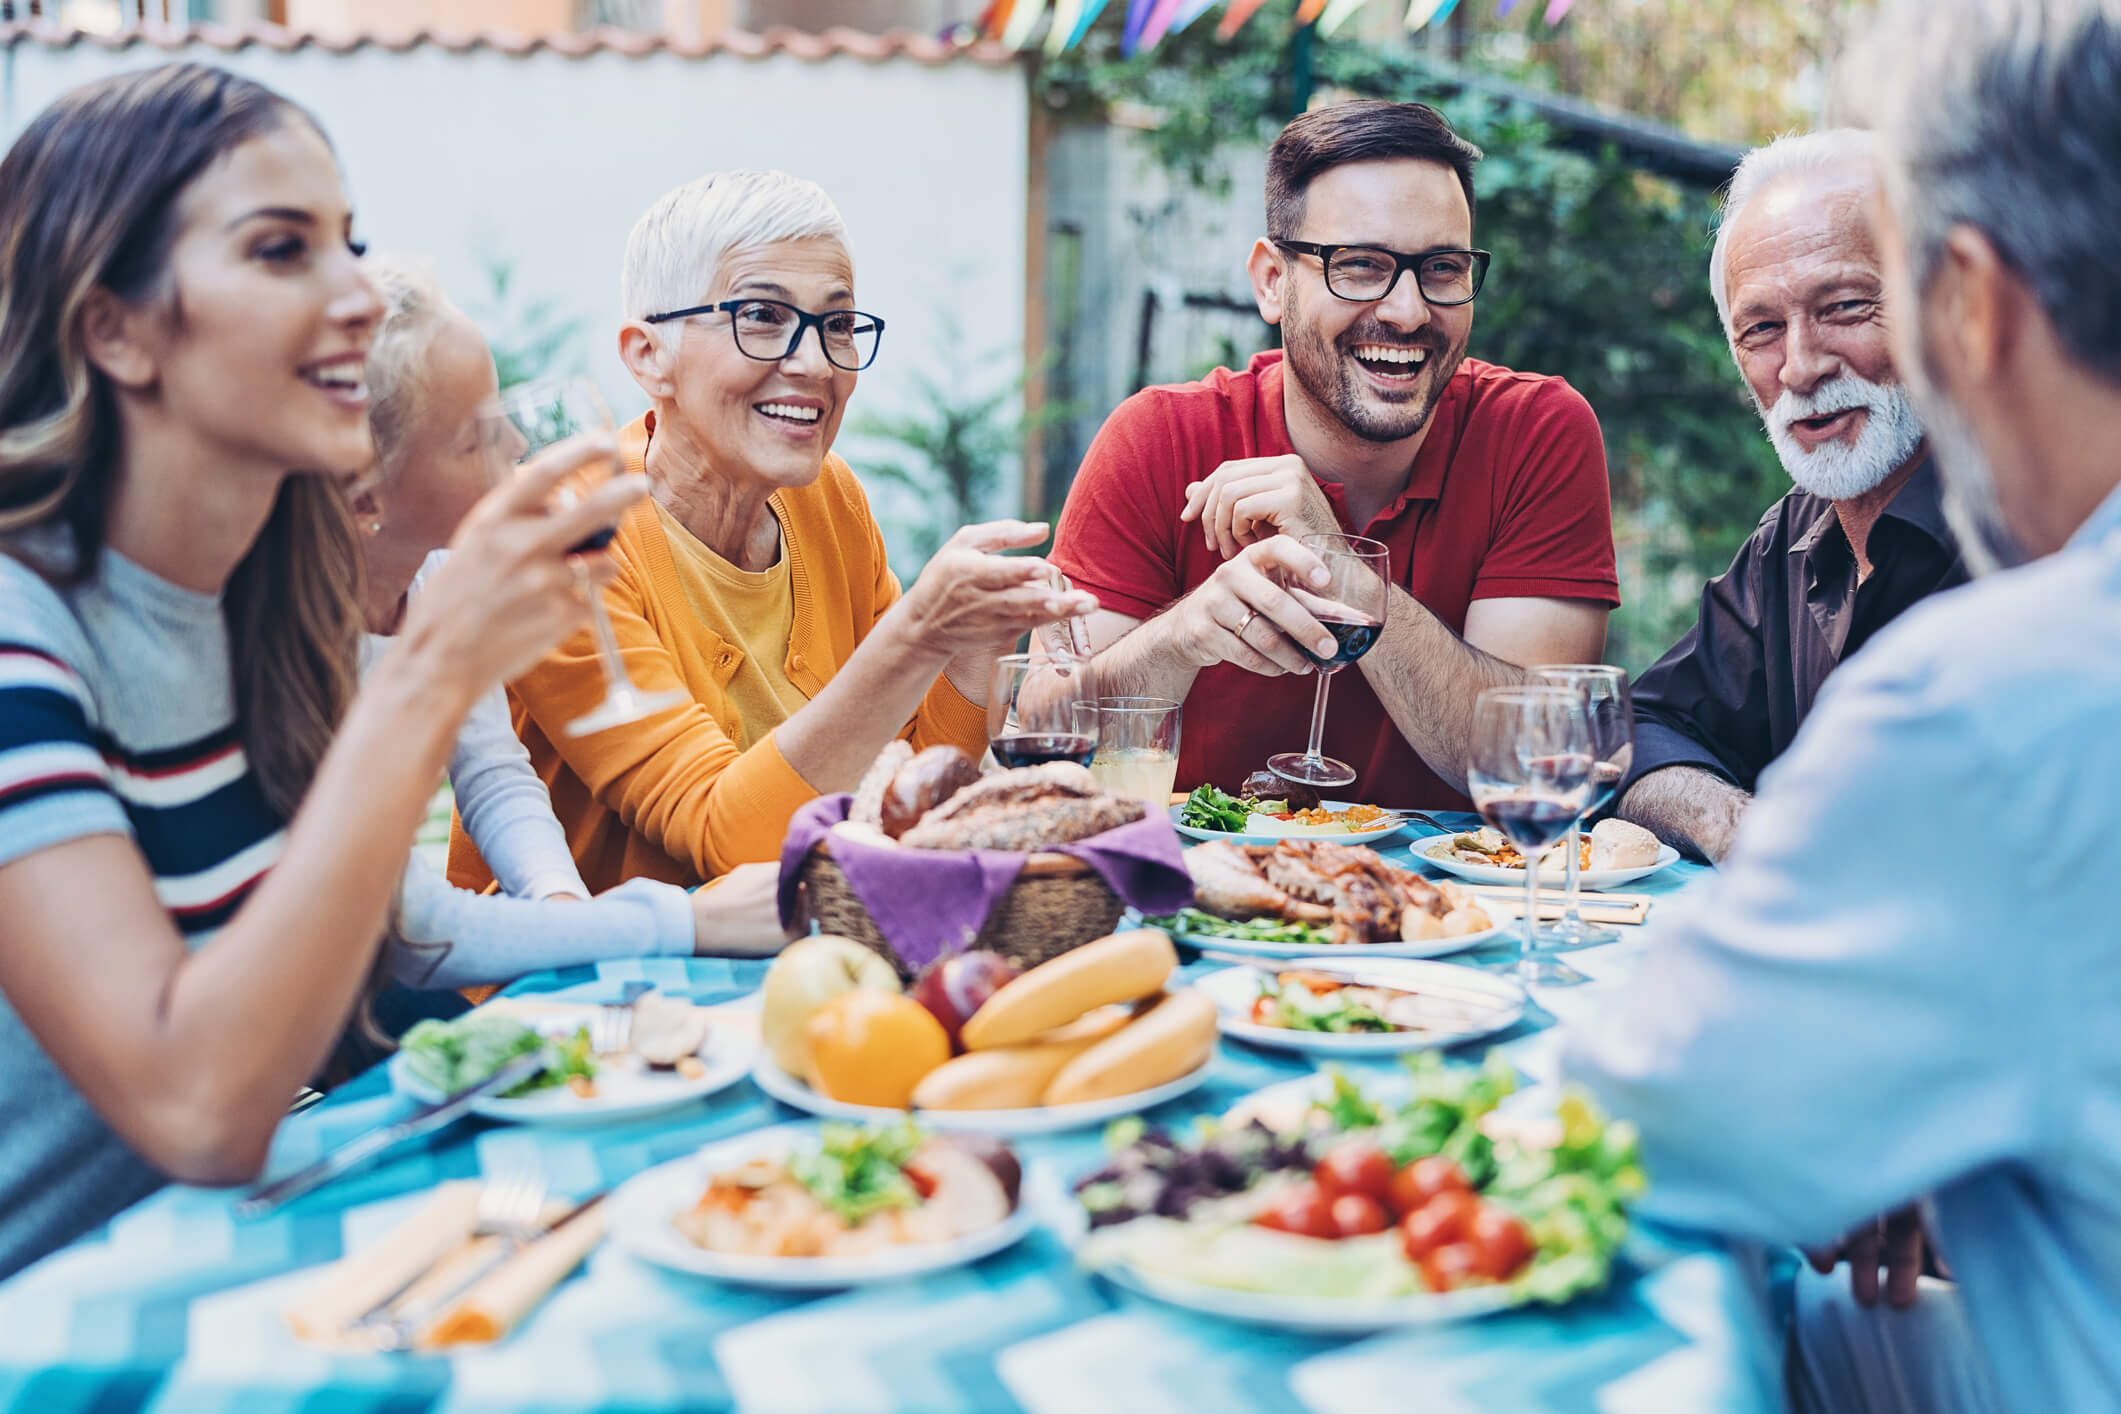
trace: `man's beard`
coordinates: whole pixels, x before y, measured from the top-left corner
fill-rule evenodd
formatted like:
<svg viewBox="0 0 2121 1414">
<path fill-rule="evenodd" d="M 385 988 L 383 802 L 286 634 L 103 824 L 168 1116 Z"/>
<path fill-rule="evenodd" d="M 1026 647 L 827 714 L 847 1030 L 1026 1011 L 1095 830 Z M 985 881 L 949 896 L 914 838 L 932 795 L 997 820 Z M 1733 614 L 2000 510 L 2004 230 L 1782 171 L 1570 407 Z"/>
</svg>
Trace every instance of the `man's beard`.
<svg viewBox="0 0 2121 1414">
<path fill-rule="evenodd" d="M 1413 436 L 1424 428 L 1448 383 L 1466 355 L 1466 339 L 1450 345 L 1433 323 L 1410 335 L 1393 330 L 1373 318 L 1363 319 L 1329 343 L 1313 324 L 1305 320 L 1293 288 L 1286 295 L 1282 327 L 1287 368 L 1307 393 L 1355 436 L 1374 443 L 1393 443 Z M 1362 343 L 1427 350 L 1421 376 L 1408 384 L 1406 391 L 1388 402 L 1366 382 L 1351 350 Z"/>
<path fill-rule="evenodd" d="M 1970 573 L 1976 577 L 2021 565 L 2031 559 L 2009 530 L 1998 499 L 1993 472 L 1973 430 L 1954 403 L 1939 391 L 1933 373 L 1921 370 L 1908 375 L 1908 393 L 1929 429 L 1932 449 L 1945 485 L 1944 512 Z"/>
<path fill-rule="evenodd" d="M 1924 437 L 1924 424 L 1903 386 L 1872 382 L 1850 373 L 1841 373 L 1804 395 L 1786 389 L 1771 408 L 1761 408 L 1762 420 L 1785 471 L 1802 490 L 1830 500 L 1848 500 L 1876 488 L 1913 455 Z M 1837 440 L 1809 449 L 1791 433 L 1791 424 L 1856 408 L 1867 410 L 1863 426 L 1854 444 Z"/>
</svg>

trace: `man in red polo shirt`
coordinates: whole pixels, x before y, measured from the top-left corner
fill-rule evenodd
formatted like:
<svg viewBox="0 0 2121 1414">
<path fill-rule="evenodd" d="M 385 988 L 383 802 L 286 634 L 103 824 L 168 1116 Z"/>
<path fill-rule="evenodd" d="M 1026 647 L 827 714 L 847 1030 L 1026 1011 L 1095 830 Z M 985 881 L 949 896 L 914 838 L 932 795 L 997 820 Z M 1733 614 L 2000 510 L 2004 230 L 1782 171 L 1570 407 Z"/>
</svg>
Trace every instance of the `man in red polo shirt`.
<svg viewBox="0 0 2121 1414">
<path fill-rule="evenodd" d="M 1472 249 L 1472 166 L 1481 154 L 1426 105 L 1358 101 L 1311 112 L 1289 123 L 1270 150 L 1266 230 L 1247 263 L 1261 315 L 1281 327 L 1285 351 L 1257 354 L 1245 370 L 1136 393 L 1108 419 L 1084 460 L 1061 518 L 1051 559 L 1103 606 L 1091 623 L 1102 693 L 1164 696 L 1186 702 L 1179 783 L 1235 789 L 1272 754 L 1305 748 L 1315 684 L 1299 642 L 1329 656 L 1335 648 L 1322 626 L 1282 588 L 1324 570 L 1297 537 L 1334 530 L 1387 544 L 1391 598 L 1382 637 L 1332 689 L 1323 749 L 1358 772 L 1354 785 L 1328 795 L 1434 808 L 1462 808 L 1472 702 L 1482 688 L 1522 680 L 1522 665 L 1598 661 L 1617 587 L 1606 468 L 1598 422 L 1585 400 L 1559 378 L 1520 373 L 1464 357 L 1487 254 Z"/>
</svg>

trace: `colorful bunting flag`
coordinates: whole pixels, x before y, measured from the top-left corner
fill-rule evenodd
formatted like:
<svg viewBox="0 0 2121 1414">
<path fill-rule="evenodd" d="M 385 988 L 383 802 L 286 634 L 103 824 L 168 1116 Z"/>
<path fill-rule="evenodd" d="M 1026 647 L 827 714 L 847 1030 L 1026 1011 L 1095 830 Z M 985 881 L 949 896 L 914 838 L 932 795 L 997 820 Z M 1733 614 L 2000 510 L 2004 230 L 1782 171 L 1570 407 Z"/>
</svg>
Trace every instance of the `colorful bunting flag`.
<svg viewBox="0 0 2121 1414">
<path fill-rule="evenodd" d="M 1049 52 L 1058 53 L 1074 48 L 1083 38 L 1107 5 L 1108 0 L 1073 0 L 1074 7 L 1080 11 L 1072 26 L 1068 27 L 1064 32 L 1057 18 L 1053 33 L 1064 35 L 1057 47 L 1049 34 Z"/>
<path fill-rule="evenodd" d="M 1574 0 L 1550 0 L 1544 16 L 1544 22 L 1549 26 L 1557 25 L 1569 12 Z"/>
<path fill-rule="evenodd" d="M 1003 29 L 1000 42 L 1013 51 L 1020 51 L 1026 47 L 1035 28 L 1047 9 L 1047 0 L 1015 0 Z"/>
<path fill-rule="evenodd" d="M 1369 0 L 1330 0 L 1318 21 L 1318 32 L 1321 37 L 1330 37 L 1368 5 Z"/>
<path fill-rule="evenodd" d="M 1189 6 L 1188 0 L 1156 0 L 1143 26 L 1138 43 L 1142 50 L 1152 50 L 1174 27 L 1183 9 L 1194 8 L 1196 13 L 1212 4 L 1215 0 L 1198 0 L 1197 6 Z"/>
<path fill-rule="evenodd" d="M 993 0 L 983 12 L 978 22 L 978 27 L 982 37 L 988 40 L 998 40 L 1001 36 L 1014 0 Z"/>
<path fill-rule="evenodd" d="M 1229 5 L 1217 29 L 1217 38 L 1226 41 L 1232 39 L 1249 19 L 1264 5 L 1265 0 L 1229 0 Z"/>
<path fill-rule="evenodd" d="M 1216 4 L 1218 0 L 1182 0 L 1177 9 L 1176 17 L 1170 24 L 1167 33 L 1176 33 L 1184 30 Z"/>
<path fill-rule="evenodd" d="M 1501 0 L 1497 10 L 1498 18 L 1508 16 L 1518 0 Z"/>
<path fill-rule="evenodd" d="M 1325 7 L 1327 0 L 1301 0 L 1295 16 L 1295 25 L 1301 26 L 1310 24 L 1317 20 Z"/>
<path fill-rule="evenodd" d="M 1128 0 L 1128 8 L 1123 27 L 1121 42 L 1121 55 L 1131 57 L 1138 48 L 1143 30 L 1155 0 Z"/>
</svg>

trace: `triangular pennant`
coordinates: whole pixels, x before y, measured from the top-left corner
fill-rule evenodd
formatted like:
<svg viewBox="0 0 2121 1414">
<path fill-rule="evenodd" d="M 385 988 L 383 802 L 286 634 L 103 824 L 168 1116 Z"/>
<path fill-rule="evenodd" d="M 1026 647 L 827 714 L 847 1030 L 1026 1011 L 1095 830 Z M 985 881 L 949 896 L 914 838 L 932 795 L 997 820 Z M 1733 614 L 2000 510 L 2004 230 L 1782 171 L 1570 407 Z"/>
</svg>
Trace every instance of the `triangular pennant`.
<svg viewBox="0 0 2121 1414">
<path fill-rule="evenodd" d="M 1411 0 L 1405 15 L 1404 26 L 1409 33 L 1417 32 L 1433 21 L 1442 4 L 1442 0 Z"/>
<path fill-rule="evenodd" d="M 1001 38 L 1004 45 L 1011 50 L 1019 51 L 1026 47 L 1034 30 L 1047 9 L 1047 0 L 1015 0 Z"/>
<path fill-rule="evenodd" d="M 1317 20 L 1327 4 L 1327 0 L 1301 0 L 1294 21 L 1297 26 L 1308 25 Z"/>
<path fill-rule="evenodd" d="M 1430 18 L 1430 23 L 1440 23 L 1449 16 L 1458 5 L 1459 0 L 1443 0 Z"/>
<path fill-rule="evenodd" d="M 1318 21 L 1318 31 L 1321 37 L 1331 37 L 1344 25 L 1367 6 L 1370 0 L 1330 0 Z"/>
<path fill-rule="evenodd" d="M 992 0 L 982 12 L 977 22 L 977 28 L 982 38 L 989 40 L 998 40 L 1006 23 L 1013 0 Z"/>
<path fill-rule="evenodd" d="M 1074 5 L 1080 12 L 1072 25 L 1064 32 L 1057 15 L 1053 34 L 1062 36 L 1057 47 L 1053 35 L 1049 35 L 1048 52 L 1057 54 L 1073 48 L 1079 44 L 1107 5 L 1108 0 L 1074 0 Z"/>
<path fill-rule="evenodd" d="M 1176 17 L 1172 20 L 1166 33 L 1177 33 L 1183 31 L 1215 5 L 1219 0 L 1181 0 L 1176 11 Z M 1145 44 L 1151 42 L 1146 32 L 1144 39 Z"/>
<path fill-rule="evenodd" d="M 1188 0 L 1154 0 L 1153 6 L 1148 15 L 1138 40 L 1139 49 L 1152 50 L 1172 28 L 1176 18 Z M 1203 0 L 1202 9 L 1213 0 Z"/>
<path fill-rule="evenodd" d="M 1052 20 L 1043 47 L 1048 56 L 1058 56 L 1063 51 L 1067 37 L 1073 30 L 1083 8 L 1083 0 L 1055 0 Z"/>
<path fill-rule="evenodd" d="M 1559 23 L 1569 12 L 1572 7 L 1573 0 L 1550 0 L 1544 16 L 1544 22 L 1549 26 L 1553 26 Z"/>
<path fill-rule="evenodd" d="M 1154 0 L 1128 0 L 1128 11 L 1124 22 L 1121 43 L 1121 55 L 1130 57 L 1136 52 L 1150 12 L 1154 5 Z"/>
<path fill-rule="evenodd" d="M 1244 24 L 1265 4 L 1265 0 L 1229 0 L 1229 5 L 1217 29 L 1217 38 L 1227 41 L 1235 37 Z"/>
<path fill-rule="evenodd" d="M 1508 16 L 1518 0 L 1501 0 L 1496 13 L 1498 18 Z"/>
</svg>

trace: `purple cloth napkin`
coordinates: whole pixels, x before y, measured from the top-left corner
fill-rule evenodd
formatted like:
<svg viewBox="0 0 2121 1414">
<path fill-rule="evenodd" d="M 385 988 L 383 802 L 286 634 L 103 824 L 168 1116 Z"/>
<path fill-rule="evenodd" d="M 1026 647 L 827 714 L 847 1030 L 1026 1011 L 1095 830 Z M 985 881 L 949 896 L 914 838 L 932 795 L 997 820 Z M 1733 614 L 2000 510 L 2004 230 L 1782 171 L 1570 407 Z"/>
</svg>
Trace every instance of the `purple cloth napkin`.
<svg viewBox="0 0 2121 1414">
<path fill-rule="evenodd" d="M 902 961 L 916 973 L 941 957 L 965 951 L 1016 878 L 1028 856 L 1004 851 L 933 851 L 867 844 L 836 836 L 831 841 L 832 854 L 851 887 Z M 1142 820 L 1051 851 L 1076 857 L 1096 871 L 1124 902 L 1146 914 L 1168 914 L 1192 902 L 1192 888 L 1177 835 L 1165 817 L 1152 813 Z M 792 820 L 781 855 L 778 903 L 784 927 L 793 923 L 802 864 L 817 842 L 846 817 L 852 796 L 841 794 L 821 797 L 800 808 Z"/>
</svg>

